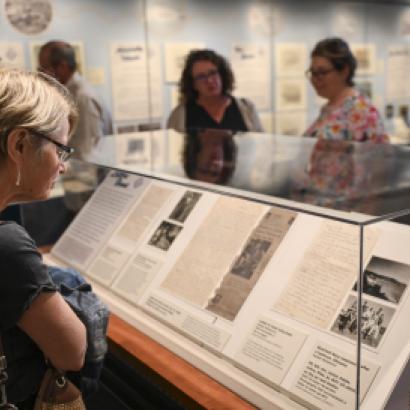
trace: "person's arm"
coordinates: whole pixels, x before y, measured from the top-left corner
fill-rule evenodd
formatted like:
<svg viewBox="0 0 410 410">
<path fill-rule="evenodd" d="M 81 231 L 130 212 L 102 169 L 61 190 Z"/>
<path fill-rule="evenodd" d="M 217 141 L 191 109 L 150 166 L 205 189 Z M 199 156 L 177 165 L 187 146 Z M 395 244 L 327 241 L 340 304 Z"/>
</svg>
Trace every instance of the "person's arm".
<svg viewBox="0 0 410 410">
<path fill-rule="evenodd" d="M 22 316 L 18 323 L 18 325 L 38 346 L 55 367 L 59 369 L 71 371 L 77 371 L 83 367 L 87 343 L 86 338 L 86 331 L 83 324 L 58 292 L 41 292 Z"/>
</svg>

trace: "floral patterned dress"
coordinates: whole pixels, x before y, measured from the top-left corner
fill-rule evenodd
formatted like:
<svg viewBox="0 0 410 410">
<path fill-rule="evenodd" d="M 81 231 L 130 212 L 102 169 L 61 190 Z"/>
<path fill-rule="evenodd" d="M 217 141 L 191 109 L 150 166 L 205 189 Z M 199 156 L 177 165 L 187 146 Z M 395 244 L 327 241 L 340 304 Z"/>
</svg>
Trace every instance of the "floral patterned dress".
<svg viewBox="0 0 410 410">
<path fill-rule="evenodd" d="M 346 97 L 341 107 L 331 108 L 326 105 L 322 108 L 319 116 L 315 122 L 308 128 L 304 135 L 329 140 L 336 140 L 355 141 L 359 142 L 370 141 L 380 143 L 388 142 L 388 137 L 384 129 L 383 123 L 377 110 L 366 97 L 355 91 L 353 95 Z"/>
<path fill-rule="evenodd" d="M 318 141 L 314 144 L 310 157 L 310 161 L 305 171 L 305 175 L 296 183 L 304 194 L 302 200 L 320 205 L 336 208 L 349 208 L 353 202 L 368 202 L 366 197 L 376 190 L 375 181 L 376 169 L 382 162 L 381 158 L 386 149 L 389 140 L 384 128 L 381 118 L 377 110 L 366 97 L 355 91 L 353 95 L 347 97 L 341 106 L 333 108 L 324 105 L 318 118 L 308 129 L 304 135 L 310 137 L 316 137 Z"/>
</svg>

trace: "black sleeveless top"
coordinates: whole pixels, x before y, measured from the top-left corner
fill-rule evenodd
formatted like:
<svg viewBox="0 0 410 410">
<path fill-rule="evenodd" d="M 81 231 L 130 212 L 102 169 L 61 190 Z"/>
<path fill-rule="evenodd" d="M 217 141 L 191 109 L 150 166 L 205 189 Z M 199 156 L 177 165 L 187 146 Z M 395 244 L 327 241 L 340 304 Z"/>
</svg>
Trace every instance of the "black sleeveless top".
<svg viewBox="0 0 410 410">
<path fill-rule="evenodd" d="M 215 121 L 202 106 L 198 105 L 195 101 L 188 102 L 186 105 L 186 124 L 185 122 L 186 129 L 206 128 L 232 130 L 235 131 L 248 131 L 243 118 L 237 104 L 236 100 L 232 97 L 230 105 L 226 109 L 221 122 Z"/>
</svg>

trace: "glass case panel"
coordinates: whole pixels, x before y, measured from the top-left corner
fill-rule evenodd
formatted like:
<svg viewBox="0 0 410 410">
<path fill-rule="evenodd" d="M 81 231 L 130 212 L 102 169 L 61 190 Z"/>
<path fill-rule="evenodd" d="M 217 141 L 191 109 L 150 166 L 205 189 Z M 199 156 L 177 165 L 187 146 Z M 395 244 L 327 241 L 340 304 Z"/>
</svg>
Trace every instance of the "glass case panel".
<svg viewBox="0 0 410 410">
<path fill-rule="evenodd" d="M 108 166 L 160 176 L 183 178 L 193 180 L 197 183 L 208 183 L 295 201 L 293 206 L 298 207 L 296 203 L 316 205 L 327 208 L 330 216 L 334 210 L 350 211 L 348 218 L 354 221 L 369 221 L 377 217 L 406 213 L 409 203 L 409 147 L 400 145 L 361 143 L 346 141 L 319 140 L 314 138 L 290 137 L 261 133 L 237 133 L 227 130 L 203 129 L 181 134 L 171 130 L 160 130 L 152 132 L 124 134 L 119 137 L 107 137 L 102 140 L 89 161 Z"/>
</svg>

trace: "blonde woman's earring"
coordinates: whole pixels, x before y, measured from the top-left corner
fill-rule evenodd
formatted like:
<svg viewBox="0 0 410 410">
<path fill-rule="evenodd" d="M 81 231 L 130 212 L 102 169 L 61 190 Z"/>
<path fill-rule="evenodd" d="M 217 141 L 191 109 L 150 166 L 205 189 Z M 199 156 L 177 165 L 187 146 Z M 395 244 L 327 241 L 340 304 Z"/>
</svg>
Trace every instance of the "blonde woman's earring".
<svg viewBox="0 0 410 410">
<path fill-rule="evenodd" d="M 20 186 L 21 180 L 21 175 L 19 167 L 17 170 L 17 176 L 15 185 L 18 186 Z"/>
</svg>

